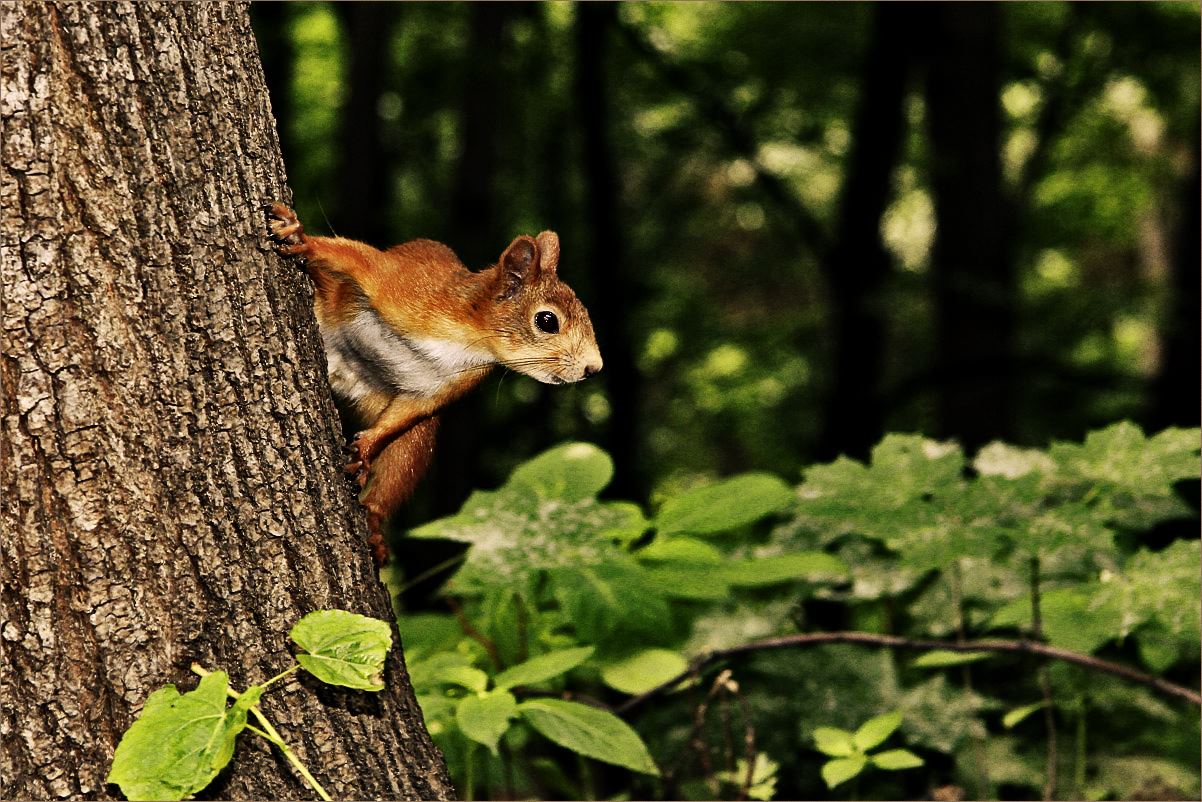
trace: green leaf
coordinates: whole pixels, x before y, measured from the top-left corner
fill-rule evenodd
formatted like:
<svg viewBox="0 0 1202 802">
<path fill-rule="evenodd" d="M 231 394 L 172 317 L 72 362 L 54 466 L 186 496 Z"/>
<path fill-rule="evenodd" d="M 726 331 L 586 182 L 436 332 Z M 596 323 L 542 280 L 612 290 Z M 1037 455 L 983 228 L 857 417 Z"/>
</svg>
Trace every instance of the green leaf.
<svg viewBox="0 0 1202 802">
<path fill-rule="evenodd" d="M 960 652 L 949 650 L 934 650 L 924 654 L 912 661 L 911 666 L 921 668 L 940 668 L 961 665 L 981 661 L 994 656 L 993 652 Z"/>
<path fill-rule="evenodd" d="M 484 691 L 488 683 L 488 675 L 482 670 L 468 666 L 451 666 L 439 677 L 438 681 L 443 684 L 452 684 L 460 686 L 477 693 Z"/>
<path fill-rule="evenodd" d="M 722 600 L 729 597 L 731 590 L 724 577 L 724 567 L 716 565 L 700 563 L 654 563 L 644 570 L 652 585 L 660 589 L 663 594 L 671 598 L 711 601 Z"/>
<path fill-rule="evenodd" d="M 924 761 L 917 755 L 905 749 L 895 749 L 886 751 L 870 756 L 871 763 L 882 770 L 898 770 L 914 768 L 924 765 Z"/>
<path fill-rule="evenodd" d="M 179 800 L 193 795 L 207 786 L 231 759 L 237 735 L 245 728 L 248 709 L 257 702 L 262 691 L 259 687 L 249 689 L 230 709 L 226 708 L 228 677 L 224 672 L 216 671 L 202 678 L 196 690 L 180 695 L 174 685 L 168 685 L 149 696 L 139 717 L 124 734 L 118 746 L 106 781 L 118 785 L 129 800 Z"/>
<path fill-rule="evenodd" d="M 413 661 L 407 666 L 411 684 L 417 689 L 426 689 L 450 683 L 446 678 L 447 674 L 455 669 L 471 667 L 471 659 L 468 655 L 458 652 L 439 652 L 427 658 Z M 484 682 L 486 687 L 487 681 L 487 675 Z"/>
<path fill-rule="evenodd" d="M 456 721 L 461 731 L 469 738 L 484 745 L 496 756 L 497 744 L 501 736 L 508 730 L 510 719 L 516 716 L 517 703 L 513 695 L 506 690 L 495 690 L 485 694 L 465 697 L 458 705 L 456 711 Z"/>
<path fill-rule="evenodd" d="M 290 634 L 294 642 L 309 654 L 298 654 L 297 659 L 306 670 L 325 683 L 365 690 L 378 691 L 383 689 L 383 664 L 392 643 L 390 626 L 386 622 L 341 610 L 320 610 L 304 616 L 292 629 Z"/>
<path fill-rule="evenodd" d="M 902 721 L 902 714 L 899 710 L 888 713 L 872 718 L 859 727 L 853 737 L 853 742 L 858 751 L 864 752 L 877 746 L 886 740 L 900 725 Z"/>
<path fill-rule="evenodd" d="M 747 790 L 747 796 L 752 799 L 767 801 L 772 799 L 776 792 L 777 775 L 780 767 L 779 763 L 772 760 L 764 752 L 757 752 L 752 767 L 751 785 Z M 723 782 L 736 787 L 741 787 L 747 779 L 747 761 L 739 757 L 734 771 L 719 771 L 714 776 Z"/>
<path fill-rule="evenodd" d="M 1004 728 L 1011 729 L 1032 714 L 1040 710 L 1045 706 L 1045 702 L 1041 701 L 1016 708 L 1008 712 L 1003 716 L 1002 721 Z"/>
<path fill-rule="evenodd" d="M 852 755 L 857 751 L 854 745 L 852 733 L 838 728 L 830 727 L 818 727 L 813 730 L 812 736 L 819 751 L 829 756 L 836 757 L 844 757 Z"/>
<path fill-rule="evenodd" d="M 1115 598 L 1100 594 L 1092 595 L 1080 587 L 1053 588 L 1041 596 L 1042 629 L 1051 645 L 1086 654 L 1091 653 L 1109 641 L 1117 639 L 1121 633 L 1123 616 Z M 997 611 L 990 620 L 990 627 L 1012 627 L 1029 628 L 1031 621 L 1031 607 L 1029 598 L 1016 600 Z"/>
<path fill-rule="evenodd" d="M 654 521 L 660 534 L 694 533 L 707 534 L 735 529 L 787 508 L 794 501 L 793 491 L 784 481 L 774 475 L 761 473 L 746 473 L 717 483 L 687 491 L 667 501 Z"/>
<path fill-rule="evenodd" d="M 510 476 L 506 486 L 512 489 L 523 488 L 532 490 L 539 498 L 577 501 L 592 498 L 609 483 L 613 474 L 613 461 L 604 451 L 592 444 L 580 442 L 568 442 L 544 452 L 519 466 Z"/>
<path fill-rule="evenodd" d="M 609 663 L 602 667 L 601 676 L 606 685 L 627 694 L 638 694 L 643 693 L 683 673 L 688 667 L 688 662 L 680 653 L 660 648 L 652 648 L 636 652 L 620 660 Z"/>
<path fill-rule="evenodd" d="M 855 755 L 850 757 L 833 759 L 824 764 L 821 769 L 821 775 L 828 788 L 832 789 L 846 781 L 855 777 L 863 770 L 867 763 L 867 759 L 862 755 Z"/>
<path fill-rule="evenodd" d="M 638 558 L 646 560 L 678 562 L 690 564 L 721 564 L 724 559 L 723 553 L 711 544 L 694 538 L 680 536 L 676 537 L 666 537 L 658 536 L 647 545 L 633 554 Z"/>
<path fill-rule="evenodd" d="M 624 722 L 609 712 L 578 703 L 552 699 L 534 699 L 518 705 L 518 712 L 535 730 L 559 745 L 583 755 L 605 762 L 625 767 L 637 772 L 654 775 L 659 773 L 641 737 Z"/>
<path fill-rule="evenodd" d="M 728 561 L 717 574 L 730 585 L 745 587 L 761 587 L 805 579 L 831 579 L 845 576 L 848 571 L 848 566 L 835 556 L 819 551 L 804 551 L 780 555 Z"/>
<path fill-rule="evenodd" d="M 548 573 L 553 595 L 574 628 L 579 640 L 586 642 L 600 642 L 620 627 L 628 637 L 632 632 L 647 635 L 660 635 L 670 626 L 670 616 L 667 602 L 648 571 L 619 555 L 610 563 L 576 569 L 560 569 Z"/>
<path fill-rule="evenodd" d="M 594 653 L 594 647 L 587 646 L 556 651 L 537 656 L 503 671 L 494 678 L 495 687 L 503 689 L 536 684 L 565 673 L 586 661 Z"/>
</svg>

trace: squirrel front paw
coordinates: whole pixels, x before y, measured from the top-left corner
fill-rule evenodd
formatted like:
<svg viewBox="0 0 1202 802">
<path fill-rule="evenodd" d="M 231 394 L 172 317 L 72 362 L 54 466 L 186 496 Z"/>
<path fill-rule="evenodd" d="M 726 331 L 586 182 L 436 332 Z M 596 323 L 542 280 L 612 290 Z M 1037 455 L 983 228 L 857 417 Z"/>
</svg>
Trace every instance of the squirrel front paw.
<svg viewBox="0 0 1202 802">
<path fill-rule="evenodd" d="M 267 205 L 269 231 L 276 244 L 275 248 L 279 253 L 289 255 L 298 255 L 307 253 L 310 249 L 303 227 L 294 211 L 286 205 L 278 202 L 274 202 Z"/>
</svg>

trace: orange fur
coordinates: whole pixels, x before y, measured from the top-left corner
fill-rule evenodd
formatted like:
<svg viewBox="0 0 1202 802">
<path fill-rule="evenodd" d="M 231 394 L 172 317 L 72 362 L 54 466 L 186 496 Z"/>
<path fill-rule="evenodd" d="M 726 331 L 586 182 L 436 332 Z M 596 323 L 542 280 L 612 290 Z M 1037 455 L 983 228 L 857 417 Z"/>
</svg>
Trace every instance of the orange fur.
<svg viewBox="0 0 1202 802">
<path fill-rule="evenodd" d="M 377 560 L 384 554 L 383 527 L 386 518 L 408 498 L 433 458 L 438 411 L 475 387 L 497 363 L 551 384 L 577 381 L 600 371 L 601 359 L 587 312 L 571 290 L 558 279 L 559 239 L 552 231 L 516 238 L 492 267 L 472 273 L 446 245 L 422 238 L 383 250 L 346 238 L 308 237 L 291 208 L 272 204 L 270 229 L 282 253 L 303 256 L 315 289 L 315 312 L 325 343 L 333 390 L 366 426 L 349 445 L 352 456 L 345 469 L 360 482 Z M 557 321 L 552 331 L 537 323 L 548 315 Z"/>
</svg>

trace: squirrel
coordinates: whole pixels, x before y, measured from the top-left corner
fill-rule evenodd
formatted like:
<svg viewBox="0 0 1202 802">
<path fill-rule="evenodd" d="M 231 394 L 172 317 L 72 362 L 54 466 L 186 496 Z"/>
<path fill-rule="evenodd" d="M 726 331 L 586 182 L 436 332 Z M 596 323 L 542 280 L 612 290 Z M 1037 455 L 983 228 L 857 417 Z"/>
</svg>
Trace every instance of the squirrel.
<svg viewBox="0 0 1202 802">
<path fill-rule="evenodd" d="M 559 237 L 552 231 L 514 238 L 495 265 L 477 272 L 470 271 L 446 244 L 418 238 L 382 251 L 356 240 L 308 236 L 293 210 L 280 202 L 268 204 L 270 233 L 280 254 L 301 256 L 314 288 L 314 309 L 325 349 L 329 379 L 335 398 L 363 427 L 345 447 L 351 456 L 344 469 L 361 487 L 360 503 L 366 508 L 373 556 L 379 566 L 389 557 L 383 531 L 386 520 L 407 500 L 432 461 L 440 411 L 480 383 L 499 364 L 549 384 L 574 383 L 598 373 L 603 365 L 587 309 L 557 274 L 560 252 Z"/>
</svg>

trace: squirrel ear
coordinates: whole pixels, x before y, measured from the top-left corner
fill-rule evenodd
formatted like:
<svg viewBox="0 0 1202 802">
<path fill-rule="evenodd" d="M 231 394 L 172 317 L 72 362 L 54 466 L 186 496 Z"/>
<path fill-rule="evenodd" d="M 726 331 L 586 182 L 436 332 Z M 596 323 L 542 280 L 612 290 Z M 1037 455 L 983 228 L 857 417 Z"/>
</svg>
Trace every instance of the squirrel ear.
<svg viewBox="0 0 1202 802">
<path fill-rule="evenodd" d="M 503 298 L 511 297 L 523 284 L 532 281 L 537 277 L 538 269 L 539 245 L 533 238 L 524 235 L 516 238 L 503 253 L 499 265 L 499 295 Z"/>
<path fill-rule="evenodd" d="M 560 250 L 559 238 L 554 231 L 542 231 L 536 239 L 541 252 L 540 269 L 556 273 L 559 260 Z"/>
</svg>

